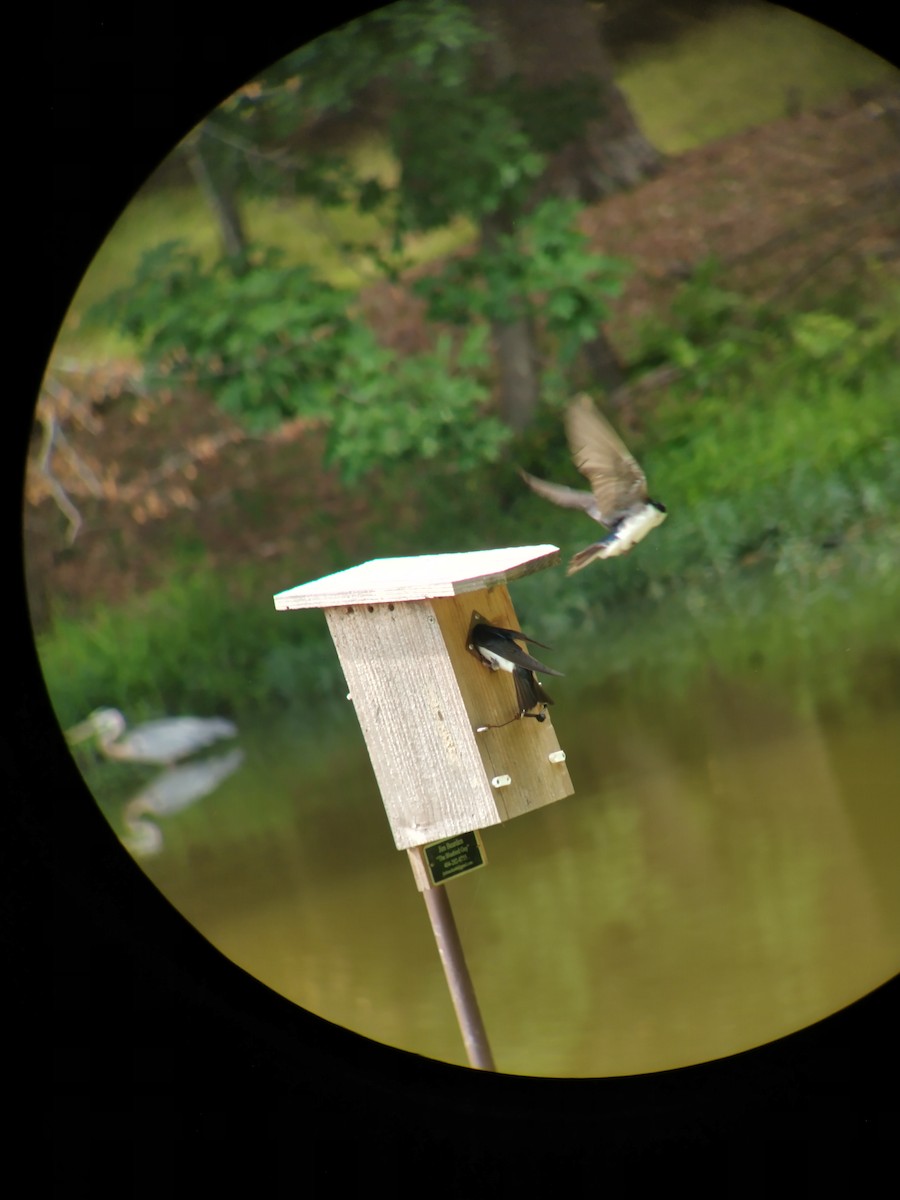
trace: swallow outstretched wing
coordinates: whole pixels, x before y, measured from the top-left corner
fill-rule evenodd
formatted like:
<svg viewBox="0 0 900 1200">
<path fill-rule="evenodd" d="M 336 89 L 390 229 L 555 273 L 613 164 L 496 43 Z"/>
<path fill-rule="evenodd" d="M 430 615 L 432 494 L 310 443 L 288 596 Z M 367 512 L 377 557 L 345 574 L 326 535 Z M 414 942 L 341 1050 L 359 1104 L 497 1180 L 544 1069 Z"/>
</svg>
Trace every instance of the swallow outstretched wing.
<svg viewBox="0 0 900 1200">
<path fill-rule="evenodd" d="M 485 624 L 478 624 L 473 629 L 471 639 L 474 645 L 480 649 L 484 649 L 527 671 L 533 671 L 562 677 L 563 673 L 542 663 L 519 646 L 514 638 L 532 643 L 550 649 L 546 645 L 515 630 L 510 630 Z"/>
<path fill-rule="evenodd" d="M 589 492 L 549 482 L 521 471 L 522 478 L 538 494 L 558 505 L 583 511 L 594 520 L 610 529 L 634 506 L 647 501 L 647 486 L 644 472 L 608 421 L 597 410 L 588 395 L 581 395 L 574 400 L 567 411 L 565 421 L 567 437 L 575 466 L 592 486 Z"/>
<path fill-rule="evenodd" d="M 582 394 L 570 406 L 566 415 L 566 431 L 574 463 L 590 484 L 599 522 L 610 528 L 635 505 L 646 503 L 648 498 L 646 478 L 642 469 L 608 421 L 597 410 L 588 396 Z"/>
</svg>

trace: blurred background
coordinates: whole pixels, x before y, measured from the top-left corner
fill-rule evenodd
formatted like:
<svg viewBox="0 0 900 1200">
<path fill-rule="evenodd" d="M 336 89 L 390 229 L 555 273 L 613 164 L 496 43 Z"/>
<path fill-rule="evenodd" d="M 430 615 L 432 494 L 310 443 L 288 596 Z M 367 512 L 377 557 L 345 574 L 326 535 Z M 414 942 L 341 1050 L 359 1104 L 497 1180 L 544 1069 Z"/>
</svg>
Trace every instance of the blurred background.
<svg viewBox="0 0 900 1200">
<path fill-rule="evenodd" d="M 451 1062 L 466 1061 L 429 929 L 404 856 L 396 853 L 322 614 L 273 612 L 272 593 L 375 557 L 554 542 L 566 557 L 597 536 L 588 520 L 543 503 L 523 487 L 515 466 L 579 487 L 560 419 L 573 392 L 586 389 L 626 437 L 670 519 L 632 553 L 569 577 L 556 568 L 512 585 L 523 629 L 553 646 L 555 724 L 577 791 L 572 798 L 484 835 L 490 867 L 449 887 L 499 1069 L 523 1074 L 616 1075 L 680 1066 L 754 1046 L 831 1013 L 895 973 L 900 952 L 898 849 L 900 450 L 900 72 L 837 34 L 773 4 L 438 0 L 391 5 L 293 52 L 227 99 L 182 140 L 121 216 L 76 294 L 43 379 L 30 450 L 24 520 L 29 603 L 47 688 L 64 729 L 111 705 L 132 725 L 169 716 L 226 717 L 237 733 L 175 768 L 104 752 L 99 732 L 72 750 L 105 817 L 154 883 L 228 957 L 300 1005 L 369 1037 Z"/>
</svg>

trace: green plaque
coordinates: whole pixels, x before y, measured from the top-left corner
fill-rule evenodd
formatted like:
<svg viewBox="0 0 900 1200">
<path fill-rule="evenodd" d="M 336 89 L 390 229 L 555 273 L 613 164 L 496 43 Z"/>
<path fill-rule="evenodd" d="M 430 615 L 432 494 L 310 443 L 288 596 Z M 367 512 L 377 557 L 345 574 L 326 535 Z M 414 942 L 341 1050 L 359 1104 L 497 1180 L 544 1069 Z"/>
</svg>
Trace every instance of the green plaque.
<svg viewBox="0 0 900 1200">
<path fill-rule="evenodd" d="M 486 865 L 486 860 L 482 843 L 478 831 L 473 831 L 423 846 L 424 858 L 431 881 L 435 885 L 442 884 L 453 878 Z"/>
</svg>

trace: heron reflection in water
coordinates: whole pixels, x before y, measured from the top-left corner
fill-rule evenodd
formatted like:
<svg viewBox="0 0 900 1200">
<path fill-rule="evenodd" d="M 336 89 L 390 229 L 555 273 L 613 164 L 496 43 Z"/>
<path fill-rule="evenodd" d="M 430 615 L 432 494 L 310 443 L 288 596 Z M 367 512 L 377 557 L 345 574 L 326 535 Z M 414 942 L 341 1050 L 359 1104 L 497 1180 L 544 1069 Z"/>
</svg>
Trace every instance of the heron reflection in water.
<svg viewBox="0 0 900 1200">
<path fill-rule="evenodd" d="M 127 724 L 122 712 L 113 708 L 98 708 L 84 721 L 66 732 L 68 743 L 76 744 L 96 736 L 100 751 L 108 758 L 123 761 L 170 765 L 219 740 L 236 736 L 238 731 L 233 722 L 221 717 L 204 718 L 192 717 L 164 718 L 144 723 L 126 733 Z"/>
<path fill-rule="evenodd" d="M 210 793 L 239 767 L 244 758 L 244 752 L 238 747 L 229 752 L 177 767 L 168 767 L 126 804 L 122 820 L 127 831 L 122 840 L 127 849 L 138 858 L 159 853 L 163 845 L 163 834 L 158 824 L 147 817 L 167 817 L 189 806 Z"/>
</svg>

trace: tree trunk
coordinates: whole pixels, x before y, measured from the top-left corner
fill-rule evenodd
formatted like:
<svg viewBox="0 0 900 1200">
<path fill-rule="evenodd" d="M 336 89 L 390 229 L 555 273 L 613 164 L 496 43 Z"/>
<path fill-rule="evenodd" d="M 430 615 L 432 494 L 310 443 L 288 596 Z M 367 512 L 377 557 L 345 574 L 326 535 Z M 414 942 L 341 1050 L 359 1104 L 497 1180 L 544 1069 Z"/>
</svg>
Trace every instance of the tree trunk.
<svg viewBox="0 0 900 1200">
<path fill-rule="evenodd" d="M 515 433 L 521 432 L 531 423 L 539 401 L 539 382 L 534 324 L 529 314 L 510 321 L 491 320 L 491 330 L 499 376 L 498 410 L 502 419 Z M 481 231 L 482 245 L 487 252 L 494 248 L 499 235 L 510 232 L 512 223 L 498 214 L 483 220 Z"/>
<path fill-rule="evenodd" d="M 496 81 L 517 75 L 526 89 L 541 90 L 571 84 L 580 77 L 593 86 L 597 99 L 597 111 L 565 146 L 549 156 L 547 167 L 534 191 L 534 200 L 553 194 L 589 203 L 634 186 L 658 172 L 664 159 L 644 136 L 626 100 L 614 80 L 612 62 L 601 40 L 597 16 L 584 0 L 469 0 L 477 19 L 492 36 L 483 56 L 483 69 Z M 599 327 L 595 336 L 581 351 L 592 382 L 610 391 L 623 385 L 625 373 L 603 329 Z M 510 363 L 500 376 L 514 378 L 515 363 Z M 516 355 L 524 355 L 522 336 L 516 339 Z M 529 410 L 526 402 L 516 408 L 517 414 Z M 529 356 L 533 363 L 537 356 L 532 343 Z M 502 344 L 495 328 L 495 345 Z"/>
<path fill-rule="evenodd" d="M 531 318 L 524 317 L 510 323 L 492 322 L 492 337 L 500 373 L 499 410 L 502 420 L 515 434 L 524 431 L 532 421 L 539 401 L 538 377 L 535 369 L 534 334 Z"/>
<path fill-rule="evenodd" d="M 526 88 L 541 89 L 571 83 L 580 77 L 593 86 L 597 95 L 597 113 L 569 143 L 550 156 L 548 167 L 540 182 L 538 196 L 555 195 L 574 198 L 589 204 L 640 182 L 659 172 L 663 157 L 644 136 L 624 96 L 614 81 L 611 60 L 601 39 L 596 15 L 584 0 L 469 0 L 475 15 L 503 48 L 505 74 L 518 74 Z M 499 50 L 493 49 L 493 57 L 498 61 Z"/>
<path fill-rule="evenodd" d="M 594 338 L 582 347 L 582 357 L 590 373 L 590 381 L 599 385 L 607 392 L 611 392 L 621 387 L 625 381 L 625 372 L 612 345 L 601 326 Z"/>
<path fill-rule="evenodd" d="M 201 150 L 202 128 L 185 142 L 184 150 L 187 161 L 195 182 L 203 194 L 213 213 L 219 227 L 224 253 L 231 257 L 243 255 L 247 248 L 247 241 L 234 193 L 215 178 Z"/>
</svg>

